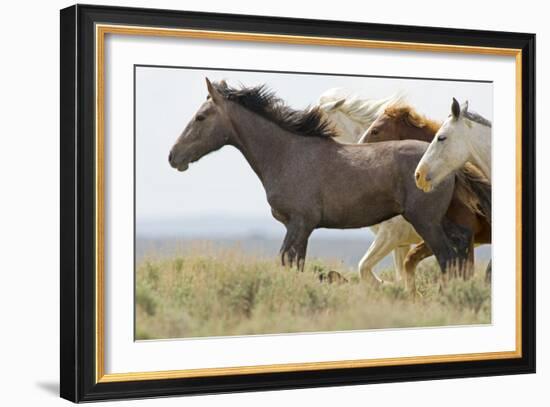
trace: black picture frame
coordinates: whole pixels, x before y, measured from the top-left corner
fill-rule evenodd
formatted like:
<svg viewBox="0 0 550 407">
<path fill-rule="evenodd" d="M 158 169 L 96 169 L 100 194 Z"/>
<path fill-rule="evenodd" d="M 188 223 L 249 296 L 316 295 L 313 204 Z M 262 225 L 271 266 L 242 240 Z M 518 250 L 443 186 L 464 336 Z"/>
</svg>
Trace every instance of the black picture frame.
<svg viewBox="0 0 550 407">
<path fill-rule="evenodd" d="M 116 399 L 316 387 L 528 373 L 535 373 L 535 34 L 331 21 L 130 8 L 77 5 L 60 11 L 60 91 L 61 219 L 60 316 L 61 320 L 60 343 L 60 392 L 62 397 L 75 402 Z M 518 49 L 522 50 L 522 237 L 522 303 L 521 316 L 522 354 L 519 358 L 320 370 L 152 380 L 125 381 L 101 383 L 96 378 L 95 299 L 96 280 L 95 271 L 95 147 L 95 27 L 97 23 L 200 29 L 306 36 L 490 47 Z"/>
</svg>

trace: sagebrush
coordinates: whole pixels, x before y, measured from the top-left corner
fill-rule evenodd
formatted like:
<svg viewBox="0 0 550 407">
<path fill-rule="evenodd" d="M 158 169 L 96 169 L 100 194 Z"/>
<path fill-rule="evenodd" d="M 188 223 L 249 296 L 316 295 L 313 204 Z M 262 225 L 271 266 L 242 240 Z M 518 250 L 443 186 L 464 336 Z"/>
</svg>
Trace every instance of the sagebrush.
<svg viewBox="0 0 550 407">
<path fill-rule="evenodd" d="M 429 260 L 421 264 L 417 272 L 417 286 L 420 295 L 411 298 L 400 282 L 377 286 L 358 281 L 355 272 L 337 263 L 311 259 L 307 262 L 305 272 L 300 272 L 277 265 L 277 260 L 248 256 L 236 250 L 190 252 L 171 258 L 145 258 L 136 267 L 136 339 L 150 339 L 283 333 L 439 326 L 466 324 L 485 324 L 491 322 L 491 287 L 484 279 L 484 268 L 479 265 L 471 281 L 451 280 L 441 286 L 439 268 Z M 330 284 L 321 281 L 320 276 L 331 270 L 336 270 L 344 275 L 349 282 L 344 284 Z M 393 278 L 393 270 L 386 270 L 381 273 L 388 282 Z"/>
</svg>

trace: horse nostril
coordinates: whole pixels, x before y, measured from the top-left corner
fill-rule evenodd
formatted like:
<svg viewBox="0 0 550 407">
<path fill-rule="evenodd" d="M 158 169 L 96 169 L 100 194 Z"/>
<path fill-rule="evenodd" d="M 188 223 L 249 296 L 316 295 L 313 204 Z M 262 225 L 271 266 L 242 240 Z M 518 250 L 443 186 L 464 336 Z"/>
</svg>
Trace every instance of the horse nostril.
<svg viewBox="0 0 550 407">
<path fill-rule="evenodd" d="M 417 172 L 415 174 L 415 179 L 418 180 L 419 180 L 420 176 L 420 174 L 421 173 Z"/>
<path fill-rule="evenodd" d="M 171 162 L 172 160 L 172 152 L 169 153 L 168 161 Z"/>
</svg>

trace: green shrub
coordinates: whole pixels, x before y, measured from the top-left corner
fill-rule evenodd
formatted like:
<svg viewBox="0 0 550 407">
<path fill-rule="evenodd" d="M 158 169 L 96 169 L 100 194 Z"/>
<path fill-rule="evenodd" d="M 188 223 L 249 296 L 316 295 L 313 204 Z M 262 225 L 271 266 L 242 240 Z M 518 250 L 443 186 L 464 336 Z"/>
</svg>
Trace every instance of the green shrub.
<svg viewBox="0 0 550 407">
<path fill-rule="evenodd" d="M 489 323 L 491 318 L 490 286 L 485 283 L 481 272 L 471 281 L 452 280 L 440 291 L 440 272 L 434 262 L 423 262 L 417 272 L 417 287 L 423 298 L 413 299 L 399 282 L 380 286 L 359 280 L 355 269 L 347 269 L 337 263 L 332 264 L 316 259 L 307 260 L 305 272 L 281 267 L 276 259 L 258 258 L 244 255 L 238 250 L 210 252 L 202 250 L 197 253 L 165 259 L 146 259 L 139 264 L 136 271 L 136 337 L 140 339 L 257 334 L 429 326 Z M 325 275 L 332 270 L 338 271 L 349 283 L 333 284 L 321 282 L 320 275 Z M 383 272 L 383 276 L 391 281 L 394 275 L 391 269 Z"/>
</svg>

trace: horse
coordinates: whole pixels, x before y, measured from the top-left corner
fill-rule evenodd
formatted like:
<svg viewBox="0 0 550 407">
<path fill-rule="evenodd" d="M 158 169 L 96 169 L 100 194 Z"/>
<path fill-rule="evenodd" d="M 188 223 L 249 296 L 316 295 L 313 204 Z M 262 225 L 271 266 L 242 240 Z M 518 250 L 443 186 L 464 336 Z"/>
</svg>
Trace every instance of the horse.
<svg viewBox="0 0 550 407">
<path fill-rule="evenodd" d="M 372 124 L 360 139 L 359 143 L 371 143 L 388 141 L 413 139 L 428 142 L 432 141 L 440 127 L 441 123 L 430 119 L 420 114 L 410 105 L 403 103 L 399 103 L 388 106 L 384 111 Z M 490 204 L 491 186 L 489 182 L 474 165 L 466 163 L 465 171 L 469 176 L 477 178 L 479 182 L 473 184 L 483 187 L 474 194 L 456 189 L 446 215 L 449 219 L 458 224 L 471 229 L 475 233 L 471 244 L 471 260 L 473 264 L 473 244 L 491 244 L 491 222 L 488 216 L 490 212 Z M 412 243 L 419 244 L 406 256 L 404 264 L 408 285 L 414 286 L 414 274 L 417 264 L 425 258 L 431 255 L 429 248 L 416 233 L 417 240 Z M 466 196 L 482 196 L 483 200 L 473 201 Z M 405 237 L 400 237 L 405 243 L 409 243 L 408 236 L 413 232 L 409 232 Z M 413 227 L 407 222 L 408 227 L 414 232 Z M 465 196 L 460 198 L 459 194 L 466 192 Z"/>
<path fill-rule="evenodd" d="M 351 143 L 357 143 L 364 132 L 384 110 L 387 106 L 401 102 L 404 96 L 400 94 L 395 94 L 389 97 L 380 99 L 365 99 L 351 95 L 342 88 L 331 88 L 323 93 L 319 98 L 317 105 L 321 110 L 334 125 L 340 135 L 336 141 Z"/>
<path fill-rule="evenodd" d="M 468 101 L 461 106 L 454 97 L 451 106 L 451 113 L 441 126 L 415 170 L 415 177 L 417 186 L 424 191 L 428 192 L 442 181 L 451 173 L 462 167 L 468 161 L 476 165 L 489 180 L 491 179 L 491 137 L 492 123 L 477 113 L 468 111 Z"/>
<path fill-rule="evenodd" d="M 406 141 L 369 144 L 340 144 L 333 139 L 338 135 L 317 108 L 294 111 L 265 86 L 232 88 L 224 82 L 212 83 L 206 78 L 208 96 L 188 123 L 170 150 L 168 157 L 169 164 L 179 171 L 187 170 L 190 164 L 228 144 L 238 149 L 262 183 L 273 217 L 285 226 L 286 233 L 280 252 L 280 261 L 283 266 L 296 264 L 298 270 L 303 272 L 309 236 L 316 228 L 359 228 L 373 225 L 400 214 L 408 220 L 432 249 L 444 274 L 449 267 L 467 262 L 471 230 L 455 224 L 445 217 L 455 186 L 455 176 L 450 176 L 429 193 L 422 192 L 416 187 L 412 173 L 427 147 L 427 143 L 410 140 Z"/>
<path fill-rule="evenodd" d="M 340 142 L 357 143 L 364 132 L 388 106 L 400 103 L 404 100 L 404 96 L 399 93 L 380 99 L 366 99 L 353 95 L 341 88 L 332 88 L 322 93 L 318 100 L 317 106 L 332 123 L 339 135 L 336 140 Z M 393 256 L 395 275 L 395 280 L 399 281 L 404 271 L 404 264 L 405 258 L 410 249 L 411 245 L 418 242 L 419 236 L 405 219 L 400 215 L 369 228 L 375 233 L 375 238 L 360 261 L 358 267 L 360 275 L 362 279 L 370 278 L 379 283 L 383 282 L 374 272 L 374 267 L 388 254 L 393 251 Z"/>
</svg>

